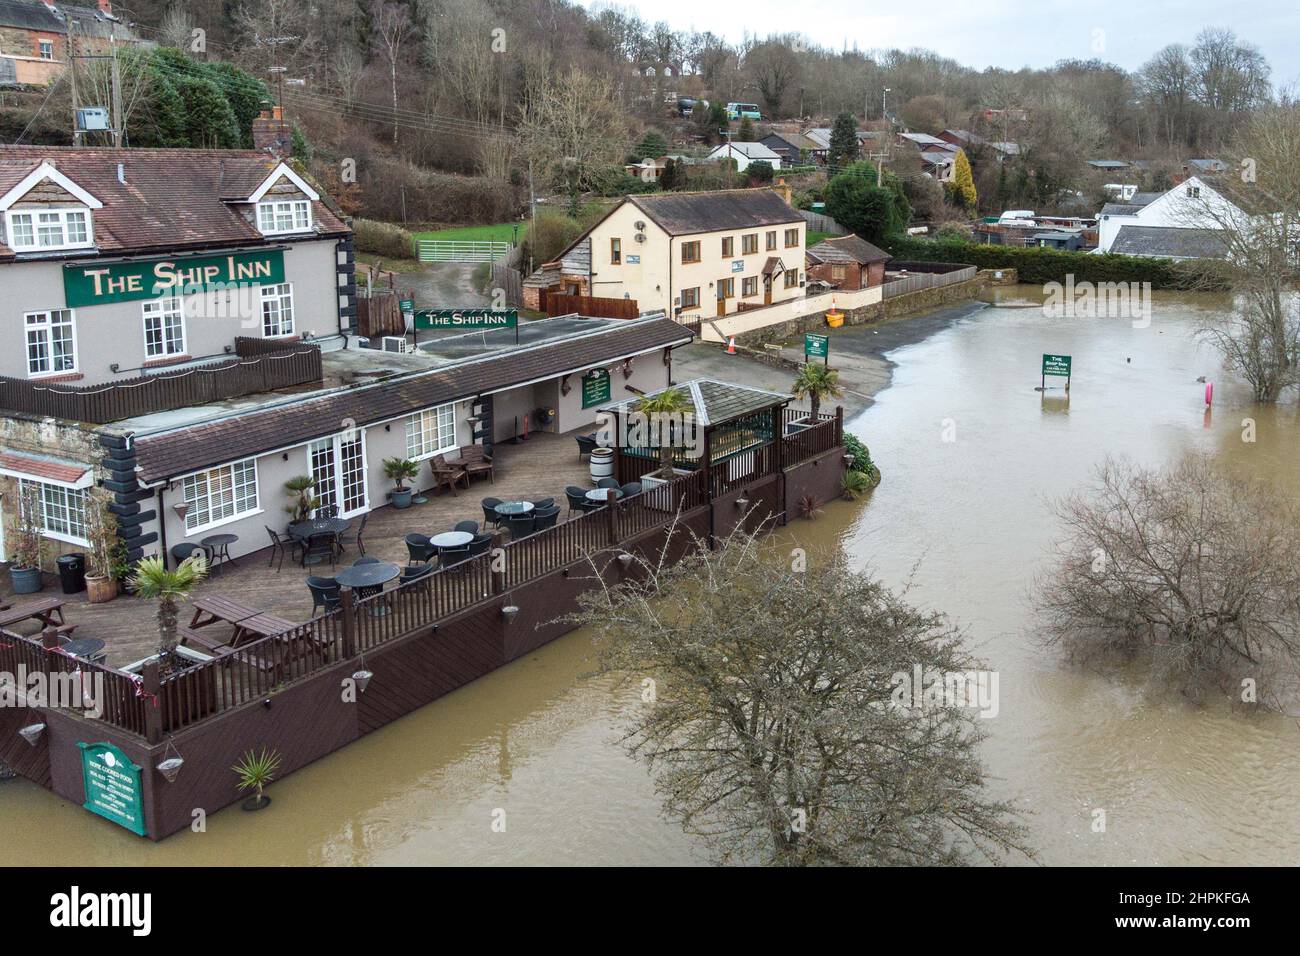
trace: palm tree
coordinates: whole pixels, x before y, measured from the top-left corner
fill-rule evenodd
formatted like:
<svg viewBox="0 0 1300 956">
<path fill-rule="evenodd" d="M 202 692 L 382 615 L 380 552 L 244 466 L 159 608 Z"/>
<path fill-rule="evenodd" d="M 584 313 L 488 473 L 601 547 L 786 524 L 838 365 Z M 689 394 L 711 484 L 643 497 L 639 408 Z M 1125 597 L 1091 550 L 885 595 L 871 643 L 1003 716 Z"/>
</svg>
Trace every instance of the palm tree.
<svg viewBox="0 0 1300 956">
<path fill-rule="evenodd" d="M 806 362 L 801 368 L 792 386 L 793 395 L 801 400 L 806 397 L 810 403 L 810 419 L 814 425 L 817 421 L 822 399 L 828 397 L 842 397 L 843 391 L 838 384 L 838 370 L 833 370 L 824 365 Z"/>
<path fill-rule="evenodd" d="M 684 389 L 672 388 L 641 398 L 634 409 L 649 419 L 661 416 L 671 421 L 694 411 L 694 404 L 690 396 Z M 659 430 L 661 462 L 658 477 L 667 480 L 672 479 L 674 450 L 680 445 L 683 436 L 670 427 L 661 427 Z"/>
<path fill-rule="evenodd" d="M 130 584 L 139 597 L 158 601 L 156 616 L 160 640 L 160 655 L 166 659 L 177 647 L 177 600 L 186 598 L 192 590 L 207 574 L 206 560 L 202 552 L 196 550 L 195 554 L 185 560 L 174 570 L 168 570 L 161 557 L 144 558 L 138 562 Z"/>
</svg>

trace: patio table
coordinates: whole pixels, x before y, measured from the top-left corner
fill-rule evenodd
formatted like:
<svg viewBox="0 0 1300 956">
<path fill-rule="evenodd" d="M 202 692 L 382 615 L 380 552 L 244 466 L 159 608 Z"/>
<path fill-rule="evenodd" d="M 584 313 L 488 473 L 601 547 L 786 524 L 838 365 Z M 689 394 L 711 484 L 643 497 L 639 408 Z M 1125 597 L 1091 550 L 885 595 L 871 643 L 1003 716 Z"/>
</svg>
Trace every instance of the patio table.
<svg viewBox="0 0 1300 956">
<path fill-rule="evenodd" d="M 494 510 L 499 514 L 504 516 L 525 514 L 532 511 L 534 507 L 533 503 L 528 501 L 511 501 L 509 502 L 503 502 L 495 506 Z"/>
<path fill-rule="evenodd" d="M 359 598 L 366 598 L 382 592 L 384 584 L 398 577 L 402 571 L 397 565 L 382 562 L 354 565 L 339 572 L 334 578 L 340 586 L 351 588 Z M 388 608 L 382 606 L 380 601 L 370 608 L 371 616 L 382 616 L 388 613 Z"/>
<path fill-rule="evenodd" d="M 258 609 L 247 606 L 228 598 L 217 596 L 207 596 L 194 599 L 191 602 L 195 610 L 190 626 L 194 630 L 219 621 L 237 625 L 242 621 L 261 613 Z"/>
<path fill-rule="evenodd" d="M 623 495 L 621 490 L 613 488 L 598 488 L 586 492 L 585 496 L 587 500 L 598 503 L 607 503 L 611 500 L 615 500 Z"/>
<path fill-rule="evenodd" d="M 231 533 L 223 533 L 202 538 L 199 545 L 208 551 L 210 557 L 211 569 L 214 573 L 218 567 L 227 563 L 235 563 L 229 552 L 229 547 L 238 541 L 238 535 Z"/>
<path fill-rule="evenodd" d="M 451 531 L 442 533 L 434 536 L 430 539 L 432 545 L 441 549 L 448 548 L 459 548 L 468 545 L 473 539 L 473 535 L 466 532 Z"/>
<path fill-rule="evenodd" d="M 342 518 L 314 518 L 289 525 L 288 530 L 293 537 L 304 541 L 309 537 L 316 534 L 341 534 L 348 528 L 349 520 Z"/>
<path fill-rule="evenodd" d="M 82 638 L 69 641 L 62 645 L 61 649 L 76 657 L 90 659 L 105 647 L 105 640 L 97 638 Z"/>
</svg>

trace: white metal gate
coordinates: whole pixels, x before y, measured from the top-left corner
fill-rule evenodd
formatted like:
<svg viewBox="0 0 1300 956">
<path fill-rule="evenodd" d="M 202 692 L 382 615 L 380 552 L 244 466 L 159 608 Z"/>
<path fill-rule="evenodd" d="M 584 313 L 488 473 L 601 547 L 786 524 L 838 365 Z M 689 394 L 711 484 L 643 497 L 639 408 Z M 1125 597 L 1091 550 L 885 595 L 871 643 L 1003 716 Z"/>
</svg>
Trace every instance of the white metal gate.
<svg viewBox="0 0 1300 956">
<path fill-rule="evenodd" d="M 491 262 L 507 256 L 511 247 L 510 243 L 499 241 L 418 240 L 418 255 L 421 262 L 459 261 L 464 262 Z"/>
</svg>

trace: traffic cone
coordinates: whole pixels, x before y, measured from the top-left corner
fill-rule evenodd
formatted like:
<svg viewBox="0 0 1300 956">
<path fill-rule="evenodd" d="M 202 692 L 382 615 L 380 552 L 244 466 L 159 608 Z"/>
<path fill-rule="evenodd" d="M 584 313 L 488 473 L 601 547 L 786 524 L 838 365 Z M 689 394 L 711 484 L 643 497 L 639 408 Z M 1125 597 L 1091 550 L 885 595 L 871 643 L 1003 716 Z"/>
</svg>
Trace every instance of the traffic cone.
<svg viewBox="0 0 1300 956">
<path fill-rule="evenodd" d="M 730 337 L 727 349 L 727 354 L 736 354 L 735 340 L 734 336 Z"/>
</svg>

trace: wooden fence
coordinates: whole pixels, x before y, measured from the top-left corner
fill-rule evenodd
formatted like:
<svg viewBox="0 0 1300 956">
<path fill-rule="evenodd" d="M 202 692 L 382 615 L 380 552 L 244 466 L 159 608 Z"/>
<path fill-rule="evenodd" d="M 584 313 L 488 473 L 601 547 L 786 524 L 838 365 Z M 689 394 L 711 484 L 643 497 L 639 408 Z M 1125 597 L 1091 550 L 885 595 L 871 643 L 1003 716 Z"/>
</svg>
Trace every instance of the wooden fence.
<svg viewBox="0 0 1300 956">
<path fill-rule="evenodd" d="M 594 297 L 547 292 L 542 292 L 540 306 L 550 317 L 575 313 L 588 316 L 621 319 L 634 319 L 640 316 L 637 300 L 617 298 Z"/>
<path fill-rule="evenodd" d="M 506 259 L 491 263 L 491 284 L 494 291 L 498 289 L 502 290 L 505 305 L 514 308 L 521 308 L 523 304 L 523 276 L 520 270 L 511 266 Z"/>
<path fill-rule="evenodd" d="M 840 412 L 835 415 L 819 414 L 817 424 L 808 424 L 807 413 L 787 408 L 782 453 L 782 464 L 787 468 L 827 452 L 842 443 L 842 418 Z"/>
<path fill-rule="evenodd" d="M 885 282 L 882 287 L 882 296 L 887 299 L 900 295 L 925 289 L 942 287 L 970 280 L 978 273 L 978 267 L 943 263 L 890 262 L 889 271 L 906 269 L 914 274 Z"/>
<path fill-rule="evenodd" d="M 182 407 L 206 404 L 246 395 L 318 381 L 322 378 L 320 348 L 300 342 L 270 340 L 279 347 L 271 351 L 261 344 L 248 354 L 238 353 L 241 342 L 246 350 L 255 339 L 237 338 L 237 353 L 233 358 L 86 387 L 0 377 L 0 407 L 30 414 L 101 424 Z"/>
<path fill-rule="evenodd" d="M 837 236 L 847 235 L 850 231 L 829 216 L 808 210 L 799 210 L 799 214 L 808 223 L 807 228 L 811 231 L 828 233 Z"/>
</svg>

